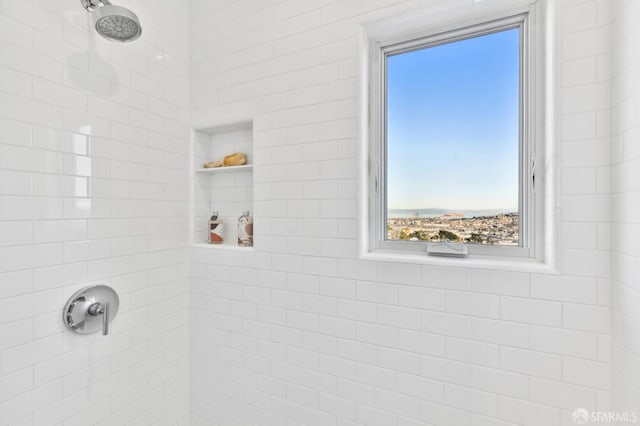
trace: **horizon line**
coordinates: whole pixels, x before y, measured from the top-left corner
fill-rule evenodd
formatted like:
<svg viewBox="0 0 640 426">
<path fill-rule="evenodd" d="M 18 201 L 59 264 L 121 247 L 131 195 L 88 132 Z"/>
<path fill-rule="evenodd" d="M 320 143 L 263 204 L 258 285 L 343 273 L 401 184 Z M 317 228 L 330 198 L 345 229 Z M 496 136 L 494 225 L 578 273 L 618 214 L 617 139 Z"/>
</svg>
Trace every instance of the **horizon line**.
<svg viewBox="0 0 640 426">
<path fill-rule="evenodd" d="M 396 208 L 388 207 L 387 210 L 398 210 L 413 211 L 428 210 L 451 211 L 453 212 L 458 211 L 483 211 L 492 210 L 509 211 L 513 211 L 518 212 L 518 208 L 459 208 L 455 209 L 449 208 L 425 207 L 421 208 Z"/>
</svg>

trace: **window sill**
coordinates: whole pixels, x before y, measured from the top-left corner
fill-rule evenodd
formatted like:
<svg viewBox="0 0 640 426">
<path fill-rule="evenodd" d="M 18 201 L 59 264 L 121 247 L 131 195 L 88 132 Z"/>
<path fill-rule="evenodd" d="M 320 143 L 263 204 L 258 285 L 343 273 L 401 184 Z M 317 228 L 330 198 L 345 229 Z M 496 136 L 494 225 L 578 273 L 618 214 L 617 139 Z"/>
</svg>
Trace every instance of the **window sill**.
<svg viewBox="0 0 640 426">
<path fill-rule="evenodd" d="M 531 259 L 513 258 L 513 259 L 474 255 L 470 255 L 466 257 L 458 257 L 438 256 L 428 255 L 423 252 L 405 252 L 385 250 L 378 250 L 361 253 L 360 258 L 363 260 L 418 264 L 448 267 L 457 267 L 479 269 L 487 269 L 509 271 L 541 273 L 558 274 L 559 272 L 554 266 L 549 263 Z"/>
</svg>

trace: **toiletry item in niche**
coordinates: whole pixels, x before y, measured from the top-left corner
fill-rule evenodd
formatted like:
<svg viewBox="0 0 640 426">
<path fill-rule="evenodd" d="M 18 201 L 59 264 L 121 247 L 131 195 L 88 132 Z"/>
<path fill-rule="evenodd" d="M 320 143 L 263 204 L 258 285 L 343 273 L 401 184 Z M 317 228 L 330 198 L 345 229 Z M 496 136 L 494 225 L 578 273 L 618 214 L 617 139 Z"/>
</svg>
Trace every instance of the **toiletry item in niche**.
<svg viewBox="0 0 640 426">
<path fill-rule="evenodd" d="M 216 168 L 225 166 L 236 166 L 243 165 L 247 163 L 247 158 L 246 154 L 241 152 L 237 152 L 226 156 L 221 160 L 217 160 L 205 163 L 202 167 L 206 169 L 211 168 Z"/>
<path fill-rule="evenodd" d="M 223 160 L 215 160 L 217 161 L 208 162 L 203 165 L 203 168 L 213 168 L 222 167 L 223 165 Z"/>
<path fill-rule="evenodd" d="M 244 211 L 238 220 L 238 246 L 253 246 L 253 220 L 248 211 Z"/>
<path fill-rule="evenodd" d="M 218 212 L 214 211 L 209 221 L 209 238 L 208 242 L 211 244 L 218 244 L 223 243 L 224 239 L 224 225 L 223 220 L 218 217 Z"/>
<path fill-rule="evenodd" d="M 223 162 L 224 166 L 232 166 L 243 165 L 247 163 L 247 159 L 246 154 L 241 152 L 237 152 L 226 156 L 224 157 Z"/>
</svg>

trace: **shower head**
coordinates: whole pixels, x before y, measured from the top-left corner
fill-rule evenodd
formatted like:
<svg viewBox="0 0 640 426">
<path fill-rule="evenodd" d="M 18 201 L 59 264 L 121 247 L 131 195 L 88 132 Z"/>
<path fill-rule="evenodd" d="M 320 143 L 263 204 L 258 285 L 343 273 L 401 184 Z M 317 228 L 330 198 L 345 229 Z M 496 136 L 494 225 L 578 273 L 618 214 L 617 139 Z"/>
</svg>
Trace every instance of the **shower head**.
<svg viewBox="0 0 640 426">
<path fill-rule="evenodd" d="M 93 13 L 94 17 L 96 31 L 105 38 L 112 41 L 123 42 L 128 42 L 133 41 L 140 37 L 142 32 L 138 17 L 131 11 L 123 7 L 113 5 L 107 0 L 80 0 L 84 8 Z"/>
<path fill-rule="evenodd" d="M 138 18 L 134 13 L 127 9 L 122 7 L 111 5 L 105 5 L 94 10 L 95 27 L 99 34 L 109 40 L 121 42 L 126 42 L 133 41 L 141 36 L 141 27 Z"/>
</svg>

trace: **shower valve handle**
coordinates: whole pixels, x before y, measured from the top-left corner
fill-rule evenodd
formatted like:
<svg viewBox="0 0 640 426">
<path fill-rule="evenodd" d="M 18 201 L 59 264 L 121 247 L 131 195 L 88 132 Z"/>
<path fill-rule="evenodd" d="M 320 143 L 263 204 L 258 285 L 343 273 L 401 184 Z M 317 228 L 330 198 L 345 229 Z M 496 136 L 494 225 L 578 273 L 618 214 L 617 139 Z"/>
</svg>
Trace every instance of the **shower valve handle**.
<svg viewBox="0 0 640 426">
<path fill-rule="evenodd" d="M 109 331 L 109 303 L 107 302 L 102 304 L 98 303 L 95 303 L 90 306 L 87 311 L 89 315 L 94 316 L 102 315 L 102 335 L 108 335 Z"/>
</svg>

